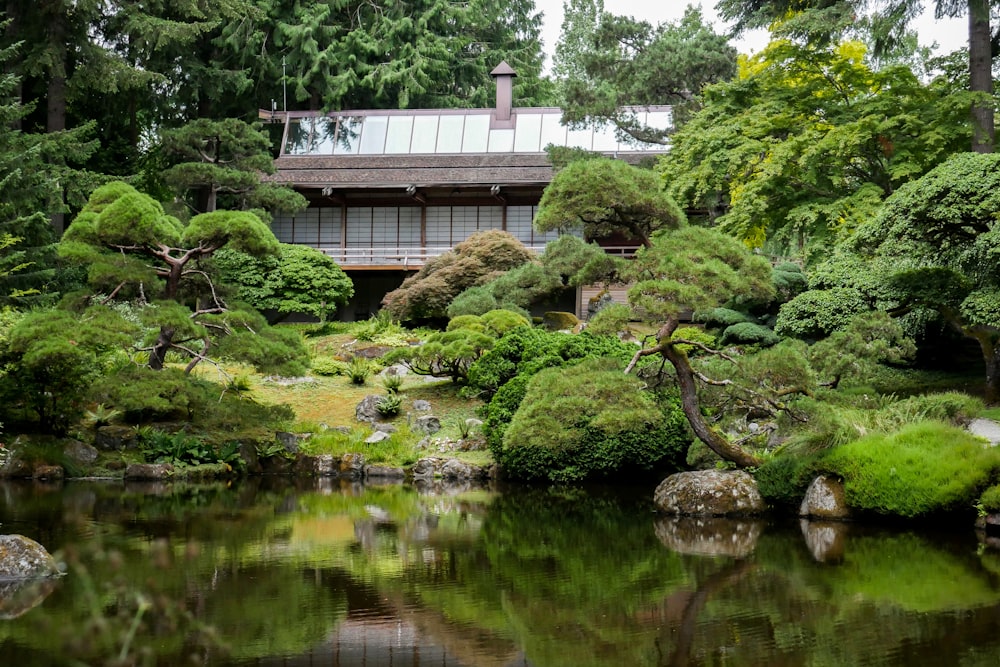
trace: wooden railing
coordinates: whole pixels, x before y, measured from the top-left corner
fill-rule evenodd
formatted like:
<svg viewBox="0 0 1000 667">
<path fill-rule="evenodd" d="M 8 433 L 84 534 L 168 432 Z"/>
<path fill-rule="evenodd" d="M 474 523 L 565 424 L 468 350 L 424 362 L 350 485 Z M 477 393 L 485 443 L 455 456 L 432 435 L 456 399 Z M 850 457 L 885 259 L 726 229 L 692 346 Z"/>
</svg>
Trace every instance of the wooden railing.
<svg viewBox="0 0 1000 667">
<path fill-rule="evenodd" d="M 452 249 L 449 245 L 436 247 L 355 247 L 351 248 L 331 247 L 319 247 L 320 250 L 335 260 L 340 266 L 348 268 L 390 267 L 402 270 L 416 270 L 423 266 L 429 259 L 439 256 Z M 602 248 L 610 255 L 630 259 L 634 256 L 637 246 L 608 246 Z M 526 246 L 537 255 L 544 253 L 545 245 Z"/>
</svg>

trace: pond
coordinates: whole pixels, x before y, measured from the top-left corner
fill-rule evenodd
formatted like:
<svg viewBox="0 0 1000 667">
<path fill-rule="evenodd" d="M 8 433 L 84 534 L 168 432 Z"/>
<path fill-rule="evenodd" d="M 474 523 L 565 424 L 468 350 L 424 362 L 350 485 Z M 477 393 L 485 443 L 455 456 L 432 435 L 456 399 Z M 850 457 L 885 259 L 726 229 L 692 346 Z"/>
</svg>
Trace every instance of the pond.
<svg viewBox="0 0 1000 667">
<path fill-rule="evenodd" d="M 360 485 L 320 480 L 251 479 L 231 486 L 141 485 L 81 481 L 52 486 L 29 482 L 0 484 L 0 533 L 20 533 L 40 541 L 67 563 L 67 575 L 47 587 L 0 600 L 0 654 L 4 665 L 126 664 L 435 666 L 776 665 L 995 665 L 1000 654 L 1000 552 L 980 547 L 972 531 L 940 532 L 773 521 L 673 520 L 653 513 L 650 489 L 413 487 Z"/>
</svg>

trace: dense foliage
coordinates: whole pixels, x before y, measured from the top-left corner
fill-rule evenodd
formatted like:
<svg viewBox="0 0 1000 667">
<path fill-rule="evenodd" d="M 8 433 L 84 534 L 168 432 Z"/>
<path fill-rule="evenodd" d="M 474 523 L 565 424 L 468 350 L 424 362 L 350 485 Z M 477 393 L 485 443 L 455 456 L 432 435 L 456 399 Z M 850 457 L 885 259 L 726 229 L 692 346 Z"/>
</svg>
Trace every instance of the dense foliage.
<svg viewBox="0 0 1000 667">
<path fill-rule="evenodd" d="M 502 446 L 493 450 L 498 462 L 509 476 L 520 478 L 567 481 L 655 470 L 659 472 L 674 470 L 683 459 L 690 442 L 683 415 L 676 400 L 658 399 L 643 389 L 643 383 L 633 376 L 624 375 L 615 359 L 591 359 L 572 366 L 548 368 L 535 375 L 528 384 L 521 404 L 504 434 Z"/>
<path fill-rule="evenodd" d="M 441 321 L 447 319 L 449 306 L 457 295 L 469 288 L 485 284 L 498 277 L 504 272 L 529 262 L 533 257 L 531 252 L 511 234 L 497 230 L 488 230 L 476 233 L 455 246 L 452 250 L 430 260 L 416 273 L 406 278 L 399 288 L 387 294 L 383 300 L 383 307 L 394 319 L 409 322 Z"/>
</svg>

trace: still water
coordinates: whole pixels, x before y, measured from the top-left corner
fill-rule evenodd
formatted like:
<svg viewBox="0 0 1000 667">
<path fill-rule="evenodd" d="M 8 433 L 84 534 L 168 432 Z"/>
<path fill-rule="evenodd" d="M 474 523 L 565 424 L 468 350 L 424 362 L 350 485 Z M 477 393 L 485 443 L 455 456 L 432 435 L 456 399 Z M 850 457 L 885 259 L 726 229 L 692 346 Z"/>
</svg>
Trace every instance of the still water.
<svg viewBox="0 0 1000 667">
<path fill-rule="evenodd" d="M 858 526 L 821 526 L 789 521 L 754 522 L 669 520 L 652 513 L 651 490 L 554 489 L 382 486 L 257 479 L 230 486 L 167 486 L 80 482 L 51 486 L 29 483 L 0 483 L 0 533 L 22 533 L 43 543 L 66 563 L 67 575 L 45 587 L 15 593 L 0 587 L 0 665 L 317 665 L 402 666 L 813 665 L 1000 665 L 1000 551 L 980 547 L 973 532 L 933 533 Z"/>
</svg>

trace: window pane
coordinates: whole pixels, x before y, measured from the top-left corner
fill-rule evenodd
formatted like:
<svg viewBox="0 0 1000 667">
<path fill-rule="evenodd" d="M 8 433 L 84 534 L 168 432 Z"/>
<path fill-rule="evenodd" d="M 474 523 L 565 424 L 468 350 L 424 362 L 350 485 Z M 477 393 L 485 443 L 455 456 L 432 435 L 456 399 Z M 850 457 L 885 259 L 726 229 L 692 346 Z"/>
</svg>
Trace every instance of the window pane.
<svg viewBox="0 0 1000 667">
<path fill-rule="evenodd" d="M 544 147 L 539 145 L 542 122 L 542 114 L 518 114 L 516 121 L 514 148 L 515 152 L 538 152 Z"/>
<path fill-rule="evenodd" d="M 386 138 L 385 153 L 390 154 L 410 153 L 410 142 L 413 126 L 413 116 L 390 116 L 388 123 L 388 129 Z"/>
<path fill-rule="evenodd" d="M 364 124 L 361 135 L 360 154 L 381 154 L 384 150 L 388 121 L 388 116 L 369 116 L 364 119 Z"/>
<path fill-rule="evenodd" d="M 340 119 L 336 145 L 334 149 L 334 155 L 352 155 L 358 153 L 363 119 L 359 117 L 341 117 Z"/>
<path fill-rule="evenodd" d="M 566 142 L 566 146 L 588 150 L 592 150 L 592 140 L 593 130 L 588 127 L 583 129 L 569 130 Z"/>
<path fill-rule="evenodd" d="M 594 128 L 593 151 L 613 152 L 618 150 L 618 141 L 615 135 L 614 126 L 610 123 L 598 128 Z"/>
<path fill-rule="evenodd" d="M 493 129 L 489 131 L 489 139 L 488 152 L 511 152 L 513 148 L 514 138 L 514 129 Z"/>
<path fill-rule="evenodd" d="M 333 153 L 336 128 L 336 118 L 321 117 L 315 119 L 314 128 L 314 135 L 310 152 L 312 154 L 329 155 Z"/>
<path fill-rule="evenodd" d="M 302 119 L 289 119 L 288 124 L 288 130 L 285 148 L 285 153 L 291 155 L 299 155 L 306 154 L 308 150 L 309 137 L 311 130 L 312 118 L 304 118 Z"/>
<path fill-rule="evenodd" d="M 437 136 L 438 116 L 432 115 L 430 116 L 418 116 L 414 118 L 413 125 L 413 134 L 410 153 L 433 153 L 437 142 Z"/>
<path fill-rule="evenodd" d="M 465 116 L 461 115 L 443 115 L 440 120 L 436 153 L 461 153 L 462 138 Z"/>
<path fill-rule="evenodd" d="M 552 114 L 544 114 L 542 118 L 540 147 L 544 150 L 547 145 L 552 144 L 556 146 L 566 146 L 566 128 L 560 124 L 561 114 L 554 113 Z"/>
<path fill-rule="evenodd" d="M 646 114 L 646 125 L 652 128 L 663 130 L 669 130 L 672 126 L 672 115 L 670 111 L 651 111 Z"/>
<path fill-rule="evenodd" d="M 466 117 L 464 137 L 462 147 L 462 153 L 487 153 L 490 115 L 470 115 Z"/>
</svg>

